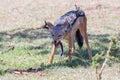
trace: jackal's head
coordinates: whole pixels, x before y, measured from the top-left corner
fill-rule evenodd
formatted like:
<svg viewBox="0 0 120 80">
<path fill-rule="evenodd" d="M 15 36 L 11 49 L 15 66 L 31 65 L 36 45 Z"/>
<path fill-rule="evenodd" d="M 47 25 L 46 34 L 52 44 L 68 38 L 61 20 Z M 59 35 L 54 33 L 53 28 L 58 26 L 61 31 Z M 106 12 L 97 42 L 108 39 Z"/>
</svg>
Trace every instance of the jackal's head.
<svg viewBox="0 0 120 80">
<path fill-rule="evenodd" d="M 67 30 L 66 26 L 68 25 L 68 21 L 66 21 L 62 24 L 53 25 L 52 23 L 48 22 L 45 21 L 45 25 L 44 28 L 47 28 L 50 32 L 54 42 L 56 45 L 62 40 L 60 39 L 63 39 L 67 32 Z"/>
</svg>

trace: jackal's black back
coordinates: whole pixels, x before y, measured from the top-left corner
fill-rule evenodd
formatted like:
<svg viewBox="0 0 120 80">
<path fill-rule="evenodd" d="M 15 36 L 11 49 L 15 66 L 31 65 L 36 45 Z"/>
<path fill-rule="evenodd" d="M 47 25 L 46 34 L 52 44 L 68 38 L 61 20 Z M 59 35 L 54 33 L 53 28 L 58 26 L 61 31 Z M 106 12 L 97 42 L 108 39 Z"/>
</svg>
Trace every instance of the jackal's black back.
<svg viewBox="0 0 120 80">
<path fill-rule="evenodd" d="M 85 12 L 81 10 L 80 11 L 78 10 L 72 10 L 68 12 L 63 15 L 55 22 L 55 26 L 59 24 L 62 24 L 67 20 L 69 23 L 70 24 L 73 26 L 79 16 L 80 17 L 85 16 Z"/>
</svg>

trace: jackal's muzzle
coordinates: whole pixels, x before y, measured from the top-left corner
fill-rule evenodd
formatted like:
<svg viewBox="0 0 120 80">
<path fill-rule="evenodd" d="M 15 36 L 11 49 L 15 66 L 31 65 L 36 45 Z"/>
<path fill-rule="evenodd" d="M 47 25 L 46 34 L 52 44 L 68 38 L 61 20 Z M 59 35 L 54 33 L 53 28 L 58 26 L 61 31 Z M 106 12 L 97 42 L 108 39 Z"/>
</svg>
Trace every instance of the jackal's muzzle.
<svg viewBox="0 0 120 80">
<path fill-rule="evenodd" d="M 61 51 L 60 52 L 60 56 L 64 55 L 63 54 L 64 49 L 63 51 L 63 45 L 61 41 L 57 41 L 59 42 L 55 41 L 52 43 L 56 46 L 54 47 L 58 47 L 60 44 Z"/>
<path fill-rule="evenodd" d="M 53 41 L 53 42 L 55 45 L 55 47 L 59 46 L 62 42 L 60 41 Z"/>
</svg>

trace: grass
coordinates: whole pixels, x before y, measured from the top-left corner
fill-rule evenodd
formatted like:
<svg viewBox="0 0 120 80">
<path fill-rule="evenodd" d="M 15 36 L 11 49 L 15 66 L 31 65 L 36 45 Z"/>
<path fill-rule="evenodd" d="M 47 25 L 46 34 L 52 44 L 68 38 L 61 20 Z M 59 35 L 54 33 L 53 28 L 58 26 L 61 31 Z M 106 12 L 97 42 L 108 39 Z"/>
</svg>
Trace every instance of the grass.
<svg viewBox="0 0 120 80">
<path fill-rule="evenodd" d="M 110 40 L 109 41 L 110 36 L 116 36 L 118 40 L 118 41 L 120 45 L 120 22 L 119 24 L 120 18 L 119 19 L 120 13 L 120 4 L 119 6 L 120 1 L 118 0 L 99 0 L 101 1 L 96 0 L 92 1 L 84 0 L 65 0 L 67 1 L 61 0 L 55 0 L 49 1 L 35 0 L 37 1 L 31 0 L 26 1 L 24 0 L 19 1 L 17 0 L 12 1 L 4 0 L 0 0 L 0 6 L 1 4 L 0 13 L 0 50 L 3 50 L 9 47 L 9 45 L 13 45 L 15 46 L 14 50 L 11 50 L 3 54 L 0 54 L 0 80 L 40 80 L 38 79 L 45 80 L 75 80 L 73 79 L 80 80 L 96 80 L 95 70 L 92 66 L 91 67 L 92 63 L 88 58 L 86 47 L 86 45 L 84 45 L 82 49 L 79 49 L 77 45 L 76 46 L 78 53 L 74 53 L 72 63 L 70 63 L 66 62 L 68 48 L 67 43 L 63 40 L 65 53 L 64 53 L 63 57 L 60 57 L 59 53 L 59 49 L 55 54 L 54 61 L 52 65 L 48 65 L 47 62 L 50 54 L 51 48 L 51 42 L 52 40 L 48 31 L 43 29 L 38 29 L 43 25 L 44 20 L 51 21 L 52 23 L 67 11 L 74 9 L 74 4 L 76 4 L 82 8 L 86 13 L 88 21 L 88 29 L 87 29 L 89 40 L 93 55 L 97 53 L 101 53 L 103 51 L 107 51 Z M 119 74 L 120 76 L 120 64 L 118 63 L 112 63 L 112 65 L 110 66 L 106 66 L 106 68 L 104 72 L 103 73 L 103 79 L 101 80 L 118 80 L 120 79 Z M 31 67 L 36 68 L 36 67 L 40 67 L 45 75 L 43 76 L 39 76 L 38 73 L 31 72 L 30 75 L 19 75 L 11 73 L 5 73 L 4 70 L 9 69 L 17 68 L 20 69 L 27 69 Z"/>
</svg>

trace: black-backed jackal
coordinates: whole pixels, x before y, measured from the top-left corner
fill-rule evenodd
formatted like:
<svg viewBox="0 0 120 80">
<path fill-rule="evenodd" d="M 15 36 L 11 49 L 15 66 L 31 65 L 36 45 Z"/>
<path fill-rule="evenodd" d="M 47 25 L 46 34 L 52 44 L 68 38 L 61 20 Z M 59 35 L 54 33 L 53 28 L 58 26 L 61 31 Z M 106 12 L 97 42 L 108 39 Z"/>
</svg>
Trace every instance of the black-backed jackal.
<svg viewBox="0 0 120 80">
<path fill-rule="evenodd" d="M 44 28 L 50 29 L 49 30 L 51 33 L 51 35 L 53 39 L 52 49 L 48 63 L 51 64 L 53 60 L 56 47 L 61 44 L 62 44 L 61 41 L 62 39 L 66 39 L 68 42 L 69 47 L 68 56 L 68 61 L 71 61 L 72 57 L 72 54 L 74 50 L 74 40 L 76 39 L 79 46 L 80 47 L 82 47 L 83 43 L 83 41 L 84 39 L 88 50 L 89 58 L 92 58 L 92 54 L 90 48 L 88 40 L 87 29 L 87 19 L 84 11 L 80 10 L 77 6 L 76 9 L 77 10 L 73 10 L 68 12 L 64 15 L 59 18 L 55 23 L 53 26 L 53 24 L 49 22 L 45 22 L 45 24 Z"/>
</svg>

